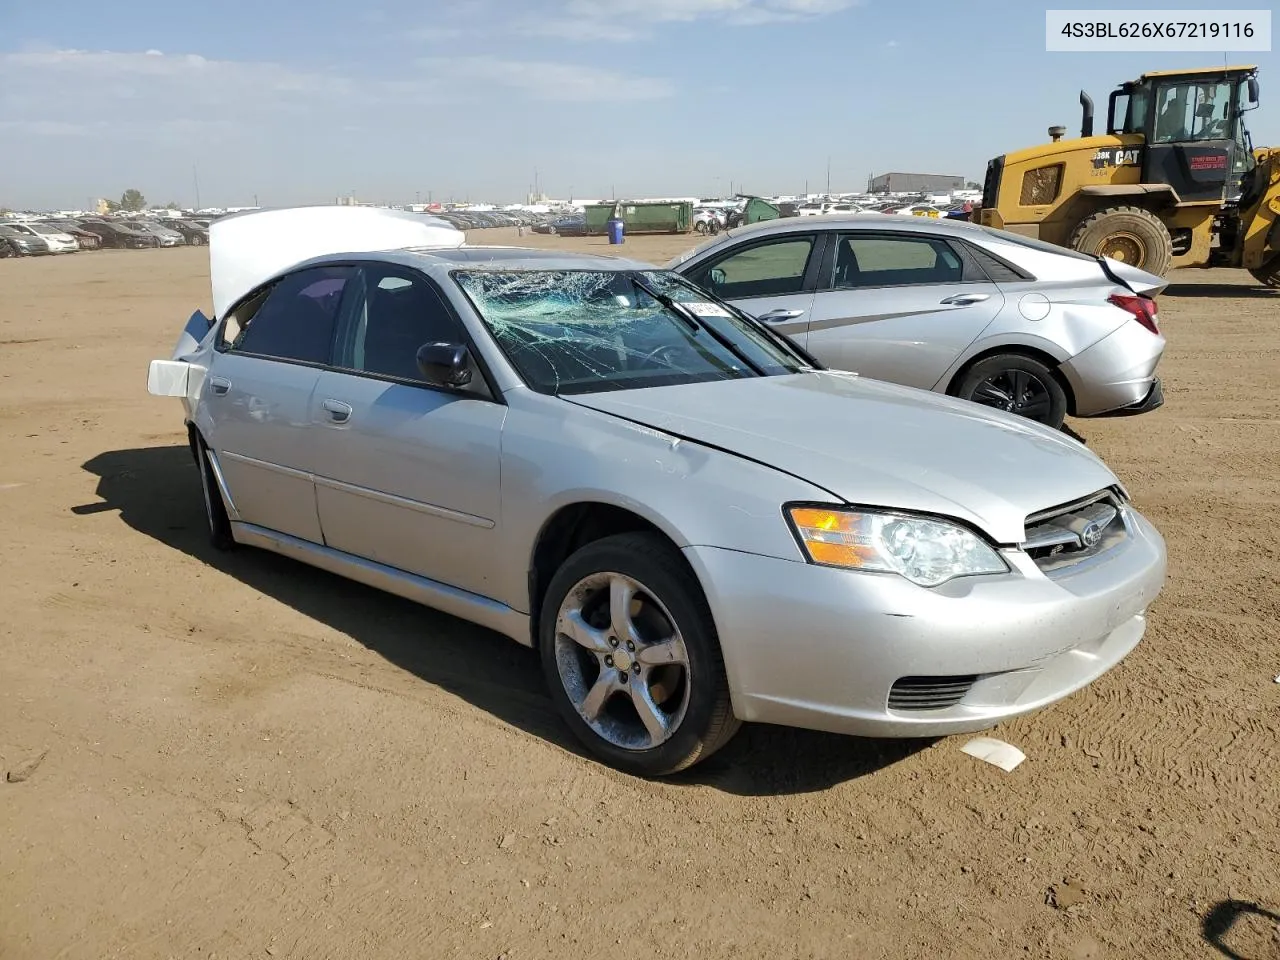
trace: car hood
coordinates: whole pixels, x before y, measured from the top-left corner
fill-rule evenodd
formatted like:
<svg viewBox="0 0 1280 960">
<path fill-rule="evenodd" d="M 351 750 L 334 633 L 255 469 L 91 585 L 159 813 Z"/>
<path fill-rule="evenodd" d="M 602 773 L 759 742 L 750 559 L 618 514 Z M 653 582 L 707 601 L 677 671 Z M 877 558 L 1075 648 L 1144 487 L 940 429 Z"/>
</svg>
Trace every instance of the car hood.
<svg viewBox="0 0 1280 960">
<path fill-rule="evenodd" d="M 678 437 L 716 447 L 795 475 L 850 503 L 950 516 L 972 524 L 1002 545 L 1023 541 L 1027 515 L 1092 494 L 1119 482 L 1111 471 L 1087 448 L 1063 434 L 1027 420 L 967 402 L 835 371 L 567 396 L 569 402 L 637 422 Z"/>
</svg>

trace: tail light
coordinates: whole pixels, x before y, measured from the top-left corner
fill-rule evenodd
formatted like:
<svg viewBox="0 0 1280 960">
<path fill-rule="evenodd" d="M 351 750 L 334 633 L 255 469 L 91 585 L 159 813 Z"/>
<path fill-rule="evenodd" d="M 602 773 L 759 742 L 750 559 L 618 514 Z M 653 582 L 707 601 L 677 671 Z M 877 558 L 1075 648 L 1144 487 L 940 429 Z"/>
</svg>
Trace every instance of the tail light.
<svg viewBox="0 0 1280 960">
<path fill-rule="evenodd" d="M 1160 334 L 1157 321 L 1157 306 L 1155 300 L 1147 297 L 1141 296 L 1111 295 L 1109 302 L 1132 314 L 1140 324 L 1154 334 Z"/>
</svg>

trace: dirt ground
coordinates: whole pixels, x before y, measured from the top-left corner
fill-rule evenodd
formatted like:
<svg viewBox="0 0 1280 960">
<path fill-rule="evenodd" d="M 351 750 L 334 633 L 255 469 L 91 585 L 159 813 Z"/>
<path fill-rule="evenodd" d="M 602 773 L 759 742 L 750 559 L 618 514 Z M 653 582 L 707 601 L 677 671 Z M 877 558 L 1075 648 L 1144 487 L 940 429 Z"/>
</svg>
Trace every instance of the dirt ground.
<svg viewBox="0 0 1280 960">
<path fill-rule="evenodd" d="M 1121 476 L 1170 544 L 1170 577 L 1143 643 L 1118 669 L 1061 704 L 993 731 L 1028 754 L 1011 775 L 961 754 L 962 737 L 928 743 L 868 741 L 772 728 L 748 728 L 722 754 L 671 783 L 635 781 L 584 758 L 552 711 L 532 652 L 464 623 L 263 552 L 215 553 L 206 545 L 198 486 L 176 403 L 146 395 L 146 361 L 168 355 L 189 312 L 209 302 L 206 250 L 178 249 L 0 261 L 0 765 L 10 782 L 0 782 L 0 959 L 22 958 L 525 958 L 690 956 L 716 958 L 1280 957 L 1280 644 L 1280 291 L 1260 291 L 1234 270 L 1180 273 L 1164 298 L 1166 408 L 1141 418 L 1072 423 Z M 690 241 L 632 237 L 625 253 L 660 262 Z M 601 241 L 525 237 L 525 243 L 600 250 Z M 514 231 L 488 231 L 478 241 L 515 240 Z"/>
</svg>

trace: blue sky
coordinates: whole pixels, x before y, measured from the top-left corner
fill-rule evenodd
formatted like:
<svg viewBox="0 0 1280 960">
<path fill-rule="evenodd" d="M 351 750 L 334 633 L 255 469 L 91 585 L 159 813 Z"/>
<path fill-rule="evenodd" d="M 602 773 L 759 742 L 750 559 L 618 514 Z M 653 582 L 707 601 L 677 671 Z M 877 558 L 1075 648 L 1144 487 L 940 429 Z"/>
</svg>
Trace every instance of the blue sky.
<svg viewBox="0 0 1280 960">
<path fill-rule="evenodd" d="M 1111 87 L 1146 70 L 1219 64 L 1222 54 L 1077 54 L 1044 52 L 1044 4 L 1007 0 L 494 0 L 332 2 L 131 0 L 0 1 L 0 206 L 73 208 L 135 186 L 154 202 L 194 203 L 196 164 L 203 205 L 323 203 L 340 194 L 393 202 L 453 198 L 520 200 L 535 178 L 553 196 L 726 194 L 730 187 L 764 193 L 825 189 L 829 158 L 833 189 L 860 189 L 869 173 L 902 170 L 959 174 L 979 180 L 989 156 L 1042 141 L 1050 123 L 1079 128 L 1078 89 L 1086 87 L 1103 110 Z M 1274 53 L 1245 53 L 1228 59 L 1260 64 L 1264 106 L 1248 118 L 1256 144 L 1280 144 L 1280 66 Z M 1189 8 L 1197 5 L 1166 0 L 1125 7 Z"/>
</svg>

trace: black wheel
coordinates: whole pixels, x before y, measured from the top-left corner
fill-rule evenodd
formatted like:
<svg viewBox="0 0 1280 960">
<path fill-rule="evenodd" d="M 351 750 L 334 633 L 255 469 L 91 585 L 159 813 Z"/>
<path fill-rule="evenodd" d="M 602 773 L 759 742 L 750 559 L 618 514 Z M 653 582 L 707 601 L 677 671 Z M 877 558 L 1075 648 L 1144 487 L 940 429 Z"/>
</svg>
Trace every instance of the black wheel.
<svg viewBox="0 0 1280 960">
<path fill-rule="evenodd" d="M 706 235 L 709 231 L 708 224 L 704 221 L 699 221 L 694 224 L 694 231 L 700 235 Z"/>
<path fill-rule="evenodd" d="M 1280 255 L 1276 255 L 1260 267 L 1255 269 L 1249 271 L 1257 281 L 1268 287 L 1280 288 Z"/>
<path fill-rule="evenodd" d="M 1082 221 L 1072 234 L 1070 246 L 1077 251 L 1096 256 L 1105 256 L 1134 266 L 1159 276 L 1164 276 L 1170 269 L 1173 256 L 1172 238 L 1164 223 L 1149 211 L 1135 207 L 1117 207 L 1100 211 Z"/>
<path fill-rule="evenodd" d="M 641 776 L 661 776 L 682 770 L 712 754 L 730 740 L 741 724 L 731 710 L 728 685 L 716 630 L 704 596 L 680 553 L 654 534 L 621 534 L 593 542 L 574 553 L 555 574 L 546 593 L 539 624 L 540 657 L 553 701 L 575 734 L 599 758 L 618 769 Z"/>
<path fill-rule="evenodd" d="M 214 548 L 223 551 L 232 549 L 235 545 L 228 517 L 209 457 L 208 449 L 202 440 L 197 439 L 198 464 L 205 514 L 210 541 Z"/>
<path fill-rule="evenodd" d="M 0 259 L 11 257 L 16 255 L 7 241 L 0 240 Z"/>
<path fill-rule="evenodd" d="M 1067 412 L 1066 394 L 1055 374 L 1041 361 L 1022 354 L 1002 354 L 983 359 L 969 368 L 959 378 L 952 393 L 957 397 L 1020 415 L 1057 429 L 1061 428 Z"/>
<path fill-rule="evenodd" d="M 553 225 L 548 225 L 547 234 L 553 236 L 557 234 L 557 228 Z"/>
</svg>

